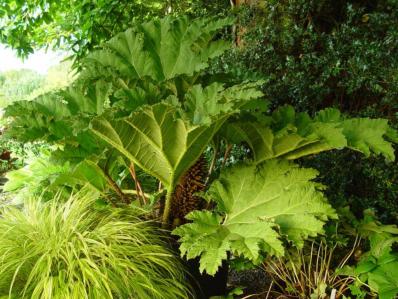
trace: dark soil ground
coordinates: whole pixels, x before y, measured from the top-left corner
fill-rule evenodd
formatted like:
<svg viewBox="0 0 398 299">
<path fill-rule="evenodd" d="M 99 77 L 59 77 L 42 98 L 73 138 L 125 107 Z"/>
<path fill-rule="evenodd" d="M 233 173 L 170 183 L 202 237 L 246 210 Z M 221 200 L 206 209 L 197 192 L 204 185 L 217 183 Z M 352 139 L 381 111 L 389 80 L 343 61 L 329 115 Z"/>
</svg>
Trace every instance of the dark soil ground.
<svg viewBox="0 0 398 299">
<path fill-rule="evenodd" d="M 244 293 L 240 298 L 251 295 L 249 298 L 254 299 L 263 299 L 267 298 L 267 292 L 269 288 L 271 281 L 269 277 L 265 271 L 260 268 L 250 270 L 240 271 L 239 272 L 232 270 L 229 273 L 228 282 L 228 286 L 232 289 L 239 287 L 245 286 Z M 269 299 L 274 297 L 268 296 Z"/>
</svg>

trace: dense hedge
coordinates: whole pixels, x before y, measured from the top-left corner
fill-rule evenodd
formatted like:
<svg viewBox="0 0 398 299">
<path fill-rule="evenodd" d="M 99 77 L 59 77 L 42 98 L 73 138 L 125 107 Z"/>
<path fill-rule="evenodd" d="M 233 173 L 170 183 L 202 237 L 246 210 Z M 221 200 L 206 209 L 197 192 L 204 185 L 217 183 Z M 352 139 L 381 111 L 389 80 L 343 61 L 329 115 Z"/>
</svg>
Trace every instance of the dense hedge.
<svg viewBox="0 0 398 299">
<path fill-rule="evenodd" d="M 314 1 L 294 0 L 292 1 L 266 1 L 264 6 L 242 6 L 239 13 L 237 34 L 242 36 L 238 49 L 230 52 L 228 56 L 223 57 L 222 66 L 229 68 L 232 62 L 240 68 L 259 72 L 267 79 L 263 89 L 270 99 L 279 104 L 284 103 L 294 104 L 299 108 L 313 111 L 326 106 L 336 105 L 345 110 L 353 113 L 369 105 L 375 104 L 382 114 L 391 116 L 392 110 L 397 109 L 398 85 L 398 42 L 398 0 L 367 2 L 361 0 L 362 6 L 352 1 Z"/>
</svg>

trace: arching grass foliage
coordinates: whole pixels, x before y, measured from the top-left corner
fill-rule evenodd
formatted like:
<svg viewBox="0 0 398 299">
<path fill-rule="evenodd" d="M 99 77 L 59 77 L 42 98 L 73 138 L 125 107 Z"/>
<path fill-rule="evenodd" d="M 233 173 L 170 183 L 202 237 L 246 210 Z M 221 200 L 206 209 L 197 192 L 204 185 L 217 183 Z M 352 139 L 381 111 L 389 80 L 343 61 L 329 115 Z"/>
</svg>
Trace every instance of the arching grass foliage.
<svg viewBox="0 0 398 299">
<path fill-rule="evenodd" d="M 21 209 L 13 207 L 2 208 L 0 220 L 0 295 L 12 298 L 68 299 L 97 298 L 189 298 L 189 292 L 183 282 L 184 278 L 182 266 L 167 247 L 158 230 L 149 222 L 142 220 L 142 212 L 135 208 L 113 209 L 109 208 L 95 209 L 93 203 L 97 197 L 91 193 L 82 191 L 73 195 L 65 202 L 55 199 L 46 203 L 36 200 L 31 200 Z"/>
</svg>

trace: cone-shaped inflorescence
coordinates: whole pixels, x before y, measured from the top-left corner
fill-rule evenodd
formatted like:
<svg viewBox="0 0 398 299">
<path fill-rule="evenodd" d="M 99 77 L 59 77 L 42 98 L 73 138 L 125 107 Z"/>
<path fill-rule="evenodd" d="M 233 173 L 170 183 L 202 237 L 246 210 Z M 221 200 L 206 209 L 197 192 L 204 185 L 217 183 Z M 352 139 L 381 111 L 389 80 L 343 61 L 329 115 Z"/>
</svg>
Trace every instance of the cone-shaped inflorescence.
<svg viewBox="0 0 398 299">
<path fill-rule="evenodd" d="M 178 224 L 185 223 L 185 216 L 189 213 L 194 210 L 202 209 L 204 206 L 204 200 L 197 195 L 198 192 L 204 191 L 205 187 L 205 181 L 207 173 L 207 162 L 203 154 L 198 160 L 181 178 L 178 184 L 175 189 L 173 197 L 171 212 L 172 219 L 174 224 Z"/>
</svg>

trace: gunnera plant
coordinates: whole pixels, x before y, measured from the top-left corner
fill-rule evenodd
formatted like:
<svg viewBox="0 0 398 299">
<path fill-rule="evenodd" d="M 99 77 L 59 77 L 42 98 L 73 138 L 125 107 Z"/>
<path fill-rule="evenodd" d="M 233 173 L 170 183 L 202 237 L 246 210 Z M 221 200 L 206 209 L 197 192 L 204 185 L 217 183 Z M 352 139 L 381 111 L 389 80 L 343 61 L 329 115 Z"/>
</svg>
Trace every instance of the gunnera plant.
<svg viewBox="0 0 398 299">
<path fill-rule="evenodd" d="M 97 197 L 91 193 L 80 191 L 63 202 L 57 198 L 44 203 L 38 199 L 28 201 L 22 208 L 6 207 L 1 210 L 0 223 L 0 296 L 7 296 L 11 298 L 53 299 L 112 298 L 191 298 L 189 289 L 184 283 L 185 275 L 184 270 L 178 259 L 167 246 L 167 242 L 157 228 L 151 222 L 142 220 L 143 212 L 136 208 L 96 208 L 94 203 Z"/>
</svg>

